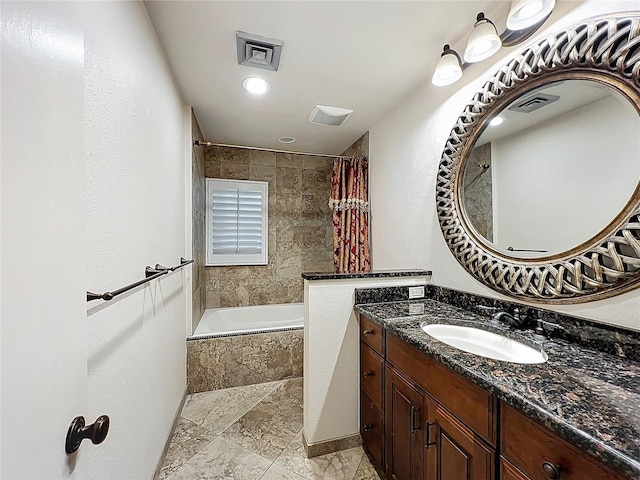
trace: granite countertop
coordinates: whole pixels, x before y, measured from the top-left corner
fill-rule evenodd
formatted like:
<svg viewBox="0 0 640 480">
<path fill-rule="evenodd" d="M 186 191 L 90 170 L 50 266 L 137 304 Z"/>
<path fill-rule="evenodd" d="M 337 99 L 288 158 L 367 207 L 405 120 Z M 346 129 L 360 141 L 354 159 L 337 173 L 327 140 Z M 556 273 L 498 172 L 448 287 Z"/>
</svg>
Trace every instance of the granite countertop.
<svg viewBox="0 0 640 480">
<path fill-rule="evenodd" d="M 421 300 L 357 305 L 357 310 L 411 345 L 435 358 L 443 364 L 494 394 L 500 399 L 556 433 L 582 450 L 587 452 L 621 473 L 640 479 L 640 363 L 557 339 L 550 340 L 529 330 L 514 330 L 503 324 L 496 323 L 484 316 L 432 300 Z M 420 329 L 422 323 L 436 323 L 477 327 L 507 336 L 544 350 L 548 355 L 548 361 L 543 364 L 525 365 L 489 359 L 459 350 L 432 338 Z"/>
<path fill-rule="evenodd" d="M 371 271 L 363 273 L 344 273 L 322 272 L 302 272 L 302 278 L 306 280 L 322 280 L 343 279 L 366 278 L 382 278 L 405 277 L 428 276 L 432 275 L 432 272 L 428 270 L 383 270 L 378 271 Z"/>
</svg>

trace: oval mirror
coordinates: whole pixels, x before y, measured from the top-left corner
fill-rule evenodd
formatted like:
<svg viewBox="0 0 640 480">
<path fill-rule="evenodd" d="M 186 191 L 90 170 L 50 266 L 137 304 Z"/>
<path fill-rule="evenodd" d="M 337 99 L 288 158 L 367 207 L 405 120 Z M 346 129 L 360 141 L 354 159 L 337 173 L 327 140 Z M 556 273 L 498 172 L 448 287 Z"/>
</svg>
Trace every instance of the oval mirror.
<svg viewBox="0 0 640 480">
<path fill-rule="evenodd" d="M 538 258 L 552 256 L 570 250 L 597 235 L 620 213 L 632 197 L 640 179 L 640 117 L 629 100 L 612 87 L 596 81 L 568 79 L 547 84 L 523 94 L 492 116 L 470 151 L 462 167 L 461 204 L 467 222 L 489 247 L 500 253 L 517 258 Z"/>
</svg>

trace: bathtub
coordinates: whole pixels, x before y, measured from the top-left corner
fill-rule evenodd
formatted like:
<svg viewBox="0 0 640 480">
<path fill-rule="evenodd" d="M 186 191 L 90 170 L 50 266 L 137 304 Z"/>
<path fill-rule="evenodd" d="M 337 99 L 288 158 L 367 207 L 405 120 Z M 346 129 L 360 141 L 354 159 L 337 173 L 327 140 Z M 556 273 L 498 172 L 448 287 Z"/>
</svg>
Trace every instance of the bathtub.
<svg viewBox="0 0 640 480">
<path fill-rule="evenodd" d="M 291 304 L 280 304 L 209 309 L 205 311 L 195 331 L 190 339 L 214 338 L 219 337 L 301 329 L 304 324 L 304 303 L 293 303 Z"/>
<path fill-rule="evenodd" d="M 302 303 L 209 309 L 206 309 L 193 335 L 187 338 L 187 380 L 188 394 L 292 378 L 302 377 L 303 361 L 303 342 L 304 308 Z"/>
</svg>

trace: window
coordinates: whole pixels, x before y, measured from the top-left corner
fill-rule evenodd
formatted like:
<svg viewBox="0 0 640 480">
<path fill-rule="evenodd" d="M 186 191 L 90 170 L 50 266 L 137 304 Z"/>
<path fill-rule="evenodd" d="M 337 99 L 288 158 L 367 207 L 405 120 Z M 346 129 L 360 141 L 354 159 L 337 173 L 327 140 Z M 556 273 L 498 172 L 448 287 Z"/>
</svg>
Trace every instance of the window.
<svg viewBox="0 0 640 480">
<path fill-rule="evenodd" d="M 214 179 L 207 178 L 206 183 L 206 237 L 206 263 L 210 266 L 233 265 L 266 265 L 268 257 L 267 213 L 268 209 L 268 182 L 262 182 Z"/>
</svg>

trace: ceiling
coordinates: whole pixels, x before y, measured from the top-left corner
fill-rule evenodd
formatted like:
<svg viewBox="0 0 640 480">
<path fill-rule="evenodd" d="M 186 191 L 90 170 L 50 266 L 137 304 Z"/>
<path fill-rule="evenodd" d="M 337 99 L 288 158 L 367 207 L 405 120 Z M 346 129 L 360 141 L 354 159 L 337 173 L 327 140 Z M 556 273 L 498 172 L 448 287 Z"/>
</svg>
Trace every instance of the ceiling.
<svg viewBox="0 0 640 480">
<path fill-rule="evenodd" d="M 149 1 L 145 4 L 185 102 L 193 107 L 205 139 L 210 142 L 273 149 L 331 154 L 339 154 L 373 126 L 404 97 L 422 83 L 429 83 L 444 43 L 449 43 L 461 53 L 478 11 L 483 11 L 496 22 L 499 31 L 503 30 L 510 2 L 497 0 L 438 1 Z M 278 72 L 237 65 L 235 35 L 236 29 L 284 41 Z M 308 124 L 307 119 L 315 104 L 335 106 L 354 110 L 353 114 L 340 128 Z M 271 83 L 271 91 L 260 97 L 250 95 L 242 87 L 242 80 L 251 75 L 261 76 Z M 296 143 L 286 145 L 278 142 L 278 137 L 295 136 Z"/>
</svg>

